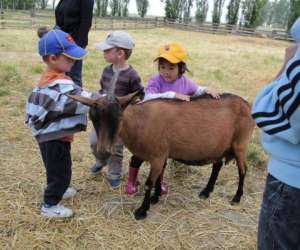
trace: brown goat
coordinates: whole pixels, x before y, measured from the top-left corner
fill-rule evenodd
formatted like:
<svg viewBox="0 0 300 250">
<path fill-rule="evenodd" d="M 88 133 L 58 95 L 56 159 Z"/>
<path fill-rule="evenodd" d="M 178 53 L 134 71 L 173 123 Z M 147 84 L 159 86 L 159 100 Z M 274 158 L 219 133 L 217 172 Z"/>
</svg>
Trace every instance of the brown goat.
<svg viewBox="0 0 300 250">
<path fill-rule="evenodd" d="M 212 173 L 207 185 L 198 196 L 207 198 L 213 190 L 220 169 L 223 163 L 235 159 L 238 167 L 239 179 L 238 189 L 232 200 L 233 203 L 238 203 L 243 193 L 243 185 L 246 172 L 246 151 L 254 126 L 251 116 L 249 104 L 239 96 L 228 94 L 222 94 L 220 100 L 215 100 L 207 96 L 198 97 L 189 102 L 174 100 L 158 99 L 130 105 L 133 100 L 139 93 L 137 92 L 123 97 L 117 97 L 113 100 L 105 97 L 96 100 L 75 96 L 71 97 L 91 107 L 90 117 L 99 136 L 98 150 L 104 152 L 109 151 L 117 135 L 121 137 L 124 143 L 134 155 L 150 163 L 151 167 L 149 176 L 145 184 L 145 196 L 142 205 L 135 212 L 135 219 L 142 219 L 146 217 L 150 204 L 158 202 L 161 193 L 159 176 L 167 159 L 171 158 L 177 161 L 192 165 L 201 165 L 213 163 Z M 154 196 L 150 197 L 152 188 L 155 184 Z"/>
</svg>

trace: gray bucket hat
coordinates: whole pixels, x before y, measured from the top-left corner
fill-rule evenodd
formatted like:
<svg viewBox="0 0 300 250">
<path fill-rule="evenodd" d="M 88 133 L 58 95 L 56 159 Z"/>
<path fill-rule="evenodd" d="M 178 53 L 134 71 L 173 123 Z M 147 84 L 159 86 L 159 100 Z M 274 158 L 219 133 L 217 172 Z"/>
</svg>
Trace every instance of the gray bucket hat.
<svg viewBox="0 0 300 250">
<path fill-rule="evenodd" d="M 102 51 L 107 50 L 116 47 L 127 49 L 133 49 L 135 45 L 133 40 L 131 36 L 126 32 L 122 31 L 114 31 L 107 36 L 105 41 L 100 43 L 98 43 L 95 45 L 97 49 L 104 50 Z"/>
</svg>

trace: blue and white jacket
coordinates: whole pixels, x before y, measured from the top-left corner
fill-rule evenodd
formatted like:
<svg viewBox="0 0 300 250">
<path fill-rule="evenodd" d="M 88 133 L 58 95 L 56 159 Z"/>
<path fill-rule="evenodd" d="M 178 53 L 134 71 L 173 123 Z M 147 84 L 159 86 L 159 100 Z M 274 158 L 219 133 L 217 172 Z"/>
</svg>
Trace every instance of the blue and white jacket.
<svg viewBox="0 0 300 250">
<path fill-rule="evenodd" d="M 262 90 L 257 96 L 252 109 L 252 115 L 258 126 L 262 131 L 262 145 L 271 157 L 268 166 L 269 173 L 281 181 L 293 187 L 300 188 L 300 45 L 300 17 L 292 27 L 291 32 L 298 45 L 298 48 L 294 56 L 287 62 L 283 71 L 278 78 L 273 81 Z"/>
<path fill-rule="evenodd" d="M 86 114 L 89 110 L 89 107 L 73 100 L 66 96 L 65 93 L 76 95 L 80 95 L 86 97 L 91 97 L 91 93 L 84 91 L 79 87 L 75 85 L 73 81 L 69 79 L 61 78 L 63 79 L 57 79 L 43 87 L 35 87 L 29 97 L 26 107 L 26 118 L 25 123 L 29 125 L 33 134 L 39 143 L 63 138 L 72 135 L 77 132 L 86 130 L 87 122 L 87 118 Z"/>
</svg>

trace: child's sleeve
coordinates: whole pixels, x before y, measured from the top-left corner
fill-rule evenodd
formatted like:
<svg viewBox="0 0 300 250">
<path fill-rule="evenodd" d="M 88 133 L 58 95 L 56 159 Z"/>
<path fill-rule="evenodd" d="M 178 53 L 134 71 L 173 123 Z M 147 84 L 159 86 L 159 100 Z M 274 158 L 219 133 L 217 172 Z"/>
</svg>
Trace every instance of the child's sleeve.
<svg viewBox="0 0 300 250">
<path fill-rule="evenodd" d="M 140 77 L 135 71 L 135 73 L 132 78 L 131 81 L 131 92 L 133 92 L 137 91 L 141 89 L 143 89 L 142 82 Z"/>
<path fill-rule="evenodd" d="M 65 86 L 66 87 L 61 87 L 60 91 L 61 95 L 59 96 L 60 100 L 56 103 L 61 106 L 59 107 L 58 107 L 64 115 L 74 115 L 85 114 L 89 112 L 89 106 L 83 104 L 68 97 L 66 94 L 82 96 L 83 97 L 91 98 L 95 97 L 96 94 L 99 95 L 98 93 L 92 93 L 82 89 L 82 88 L 74 84 L 75 85 L 71 85 L 71 87 Z"/>
<path fill-rule="evenodd" d="M 202 87 L 198 85 L 193 81 L 188 78 L 184 78 L 186 79 L 186 87 L 187 85 L 189 95 L 194 96 L 198 96 L 202 95 L 206 93 L 206 89 L 207 89 L 206 87 Z"/>
<path fill-rule="evenodd" d="M 83 90 L 77 86 L 73 84 L 62 84 L 60 85 L 56 85 L 50 88 L 46 88 L 41 90 L 35 90 L 30 96 L 27 103 L 26 108 L 26 113 L 25 123 L 32 127 L 36 129 L 40 129 L 48 123 L 54 121 L 63 117 L 71 117 L 77 115 L 85 114 L 89 111 L 89 107 L 78 102 L 68 97 L 66 94 L 79 95 L 86 97 L 92 97 L 92 94 L 88 92 Z"/>
<path fill-rule="evenodd" d="M 300 107 L 299 109 L 300 101 L 300 53 L 299 48 L 294 58 L 288 62 L 284 71 L 278 78 L 264 88 L 257 96 L 252 108 L 252 115 L 256 122 L 259 128 L 263 130 L 266 134 L 274 136 L 294 144 L 300 144 Z"/>
</svg>

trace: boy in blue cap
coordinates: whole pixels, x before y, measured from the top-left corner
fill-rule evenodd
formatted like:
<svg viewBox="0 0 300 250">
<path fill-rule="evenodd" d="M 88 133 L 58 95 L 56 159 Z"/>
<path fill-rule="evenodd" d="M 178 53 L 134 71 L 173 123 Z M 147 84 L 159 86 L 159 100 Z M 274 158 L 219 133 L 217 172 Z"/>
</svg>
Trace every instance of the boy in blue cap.
<svg viewBox="0 0 300 250">
<path fill-rule="evenodd" d="M 87 125 L 87 119 L 86 114 L 90 109 L 86 106 L 81 104 L 67 97 L 65 94 L 71 94 L 91 97 L 91 94 L 78 87 L 66 73 L 70 71 L 75 61 L 80 60 L 86 55 L 86 51 L 82 48 L 77 46 L 70 35 L 60 30 L 52 30 L 48 32 L 45 30 L 38 33 L 41 38 L 39 41 L 39 53 L 47 67 L 45 71 L 42 75 L 37 87 L 34 88 L 28 100 L 26 110 L 26 122 L 30 127 L 34 136 L 37 140 L 46 170 L 47 180 L 47 186 L 44 193 L 44 202 L 41 208 L 41 214 L 46 217 L 70 217 L 74 214 L 72 210 L 59 204 L 61 199 L 73 197 L 76 193 L 76 189 L 69 187 L 71 179 L 71 143 L 73 140 L 73 134 L 85 130 Z"/>
<path fill-rule="evenodd" d="M 281 249 L 300 249 L 300 141 L 300 52 L 299 48 L 300 38 L 300 18 L 298 18 L 291 29 L 292 36 L 296 42 L 296 44 L 286 49 L 285 61 L 282 68 L 275 79 L 262 90 L 257 97 L 253 105 L 253 116 L 258 126 L 262 131 L 261 140 L 264 148 L 270 156 L 268 167 L 268 175 L 262 202 L 258 230 L 258 241 L 257 245 L 259 250 Z"/>
</svg>

